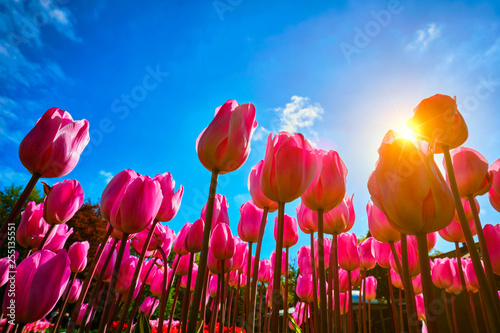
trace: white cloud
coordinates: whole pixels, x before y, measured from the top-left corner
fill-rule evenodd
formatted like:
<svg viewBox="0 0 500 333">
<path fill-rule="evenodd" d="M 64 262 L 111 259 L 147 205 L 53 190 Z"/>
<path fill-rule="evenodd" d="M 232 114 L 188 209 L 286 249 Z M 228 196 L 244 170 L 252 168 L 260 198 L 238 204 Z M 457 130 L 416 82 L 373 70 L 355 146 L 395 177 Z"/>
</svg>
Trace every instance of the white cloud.
<svg viewBox="0 0 500 333">
<path fill-rule="evenodd" d="M 106 183 L 109 183 L 113 177 L 113 174 L 111 172 L 107 172 L 103 170 L 102 170 L 98 173 L 105 178 Z"/>
<path fill-rule="evenodd" d="M 266 140 L 271 131 L 267 129 L 260 125 L 259 125 L 253 134 L 252 139 L 252 140 L 257 141 L 259 141 Z"/>
<path fill-rule="evenodd" d="M 414 35 L 416 35 L 412 42 L 407 45 L 406 48 L 409 52 L 410 51 L 414 50 L 421 51 L 425 50 L 432 41 L 436 39 L 441 36 L 441 31 L 439 27 L 437 27 L 435 23 L 429 23 L 426 28 L 417 30 Z"/>
</svg>

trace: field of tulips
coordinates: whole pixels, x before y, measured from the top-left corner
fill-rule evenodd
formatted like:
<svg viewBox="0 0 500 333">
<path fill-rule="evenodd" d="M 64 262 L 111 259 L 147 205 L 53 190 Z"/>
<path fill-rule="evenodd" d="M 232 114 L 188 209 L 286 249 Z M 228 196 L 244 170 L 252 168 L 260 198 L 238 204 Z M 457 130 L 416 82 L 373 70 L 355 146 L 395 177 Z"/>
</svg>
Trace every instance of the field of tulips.
<svg viewBox="0 0 500 333">
<path fill-rule="evenodd" d="M 218 177 L 241 168 L 249 156 L 251 137 L 257 126 L 255 106 L 229 100 L 217 109 L 213 120 L 195 141 L 200 163 L 211 173 L 209 193 L 199 219 L 174 231 L 168 225 L 180 208 L 184 190 L 182 185 L 176 189 L 173 174 L 165 173 L 147 177 L 128 168 L 115 175 L 103 191 L 100 201 L 100 214 L 108 223 L 97 252 L 90 255 L 88 241 L 66 244 L 67 225 L 84 202 L 84 193 L 78 180 L 67 179 L 51 186 L 44 184 L 45 197 L 42 203 L 25 202 L 39 179 L 66 176 L 73 170 L 90 139 L 88 120 L 75 121 L 68 112 L 55 108 L 48 109 L 19 145 L 19 159 L 32 176 L 2 227 L 1 242 L 8 244 L 8 256 L 0 260 L 0 279 L 4 290 L 1 325 L 3 332 L 147 332 L 316 332 L 329 333 L 352 332 L 500 332 L 500 303 L 496 275 L 500 275 L 500 225 L 481 225 L 476 197 L 488 194 L 492 207 L 500 212 L 500 159 L 491 165 L 479 152 L 462 146 L 468 138 L 468 129 L 453 97 L 436 95 L 423 100 L 415 109 L 407 127 L 415 137 L 404 137 L 390 130 L 380 143 L 378 163 L 366 182 L 372 200 L 366 207 L 370 237 L 363 239 L 349 232 L 356 221 L 352 196 L 346 195 L 347 167 L 337 152 L 314 149 L 302 134 L 283 132 L 269 135 L 265 154 L 248 175 L 248 189 L 253 199 L 241 205 L 236 237 L 230 227 L 227 199 L 217 189 Z M 274 223 L 275 250 L 269 259 L 261 256 L 262 244 L 268 214 L 278 211 Z M 299 229 L 310 237 L 310 246 L 302 246 L 297 254 L 298 274 L 290 281 L 290 248 L 299 241 Z M 455 244 L 456 250 L 445 256 L 429 258 L 438 236 Z M 285 205 L 301 198 L 294 217 L 285 214 Z M 388 283 L 389 297 L 377 295 L 377 284 Z M 376 269 L 384 273 L 384 282 L 369 273 Z M 374 319 L 383 308 L 389 317 Z M 445 175 L 437 165 L 438 159 L 443 161 Z M 465 316 L 469 326 L 457 325 Z"/>
</svg>

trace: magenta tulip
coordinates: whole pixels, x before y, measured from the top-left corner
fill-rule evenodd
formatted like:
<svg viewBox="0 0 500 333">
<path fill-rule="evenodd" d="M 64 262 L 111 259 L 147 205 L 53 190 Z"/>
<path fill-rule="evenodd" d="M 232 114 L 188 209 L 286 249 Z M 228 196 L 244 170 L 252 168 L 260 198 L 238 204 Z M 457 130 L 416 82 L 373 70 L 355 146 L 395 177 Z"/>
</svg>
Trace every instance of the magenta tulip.
<svg viewBox="0 0 500 333">
<path fill-rule="evenodd" d="M 493 176 L 493 182 L 491 188 L 488 193 L 489 193 L 489 200 L 493 208 L 500 212 L 500 159 L 499 159 L 493 163 L 490 167 L 489 170 Z"/>
<path fill-rule="evenodd" d="M 233 264 L 231 270 L 232 271 L 239 271 L 247 262 L 248 248 L 247 243 L 236 237 L 234 237 L 235 247 L 235 252 L 232 258 L 233 260 Z"/>
<path fill-rule="evenodd" d="M 145 314 L 148 319 L 150 315 L 154 313 L 159 304 L 159 300 L 156 299 L 152 297 L 146 297 L 139 308 L 139 313 L 141 313 Z"/>
<path fill-rule="evenodd" d="M 174 252 L 180 255 L 184 255 L 189 253 L 185 246 L 186 239 L 190 229 L 192 226 L 192 224 L 188 222 L 183 226 L 175 238 L 173 246 Z"/>
<path fill-rule="evenodd" d="M 68 283 L 64 292 L 62 296 L 62 298 L 68 297 L 68 303 L 73 304 L 71 303 L 76 303 L 80 295 L 82 288 L 82 283 L 79 279 L 75 279 L 72 284 Z"/>
<path fill-rule="evenodd" d="M 21 220 L 16 232 L 16 239 L 19 244 L 25 248 L 36 249 L 40 246 L 40 244 L 50 227 L 50 226 L 43 218 L 43 202 L 37 205 L 34 201 L 30 201 L 27 205 L 25 210 L 21 214 Z M 48 237 L 47 242 L 52 239 L 54 232 Z"/>
<path fill-rule="evenodd" d="M 216 225 L 220 223 L 224 223 L 229 225 L 228 206 L 228 202 L 225 196 L 220 194 L 216 194 L 215 197 L 213 214 L 211 231 L 213 231 Z M 205 204 L 201 212 L 200 217 L 206 222 L 206 212 L 207 208 Z"/>
<path fill-rule="evenodd" d="M 74 168 L 78 162 L 82 152 L 90 140 L 89 133 L 89 125 L 88 120 L 74 121 L 69 113 L 63 110 L 56 108 L 49 108 L 37 122 L 33 129 L 24 137 L 19 147 L 19 156 L 22 163 L 31 174 L 38 174 L 43 178 L 48 178 L 61 177 L 70 173 Z"/>
<path fill-rule="evenodd" d="M 87 256 L 90 245 L 88 241 L 82 242 L 76 242 L 71 245 L 68 250 L 68 255 L 70 259 L 71 263 L 70 267 L 72 272 L 82 272 L 85 268 L 87 264 Z"/>
<path fill-rule="evenodd" d="M 96 266 L 96 271 L 103 275 L 103 279 L 106 280 L 110 279 L 116 260 L 117 256 L 117 252 L 114 246 L 113 245 L 113 241 L 108 241 L 105 245 L 104 249 L 100 258 Z M 105 268 L 104 266 L 106 259 L 109 255 L 110 251 L 112 251 L 111 258 L 108 265 Z M 101 245 L 100 244 L 97 250 L 98 251 Z M 96 274 L 94 277 L 97 278 Z"/>
<path fill-rule="evenodd" d="M 82 304 L 81 308 L 79 309 L 78 316 L 76 320 L 77 325 L 82 325 L 85 314 L 88 307 L 88 304 Z M 87 324 L 90 319 L 88 316 L 85 324 Z"/>
<path fill-rule="evenodd" d="M 210 240 L 210 246 L 213 256 L 218 260 L 227 260 L 233 257 L 235 250 L 235 242 L 228 224 L 221 223 L 215 227 Z"/>
<path fill-rule="evenodd" d="M 395 288 L 402 290 L 404 289 L 403 286 L 401 278 L 399 274 L 397 274 L 391 267 L 390 271 L 392 283 Z"/>
<path fill-rule="evenodd" d="M 251 243 L 258 243 L 259 233 L 263 216 L 263 209 L 256 206 L 252 199 L 244 203 L 240 208 L 240 219 L 238 225 L 238 234 L 241 239 L 246 242 Z"/>
<path fill-rule="evenodd" d="M 415 297 L 415 301 L 417 314 L 418 318 L 420 321 L 424 321 L 426 320 L 425 309 L 424 298 L 423 294 L 416 294 Z"/>
<path fill-rule="evenodd" d="M 175 275 L 180 276 L 184 276 L 188 275 L 189 270 L 190 254 L 186 254 L 181 256 L 174 260 L 173 266 L 177 265 L 177 269 L 175 273 Z M 178 264 L 175 263 L 178 261 Z"/>
<path fill-rule="evenodd" d="M 154 260 L 149 260 L 144 262 L 143 261 L 143 266 L 140 272 L 139 278 L 141 282 L 141 283 L 145 283 L 150 286 L 155 275 L 159 269 L 154 262 Z M 150 271 L 149 275 L 148 275 L 146 279 L 146 274 Z M 151 266 L 154 265 L 152 269 Z"/>
<path fill-rule="evenodd" d="M 441 259 L 438 258 L 434 260 L 434 264 L 431 271 L 432 280 L 435 286 L 441 289 L 447 289 L 451 287 L 454 283 L 454 276 L 458 274 L 455 270 L 455 266 L 449 258 L 445 258 Z"/>
<path fill-rule="evenodd" d="M 483 229 L 488 252 L 490 256 L 492 267 L 495 274 L 500 275 L 500 224 L 493 225 L 489 224 L 486 224 Z"/>
<path fill-rule="evenodd" d="M 299 236 L 298 233 L 297 223 L 295 218 L 286 214 L 284 216 L 283 243 L 283 247 L 288 248 L 295 245 L 298 241 Z M 275 219 L 274 234 L 275 241 L 277 241 L 278 218 L 278 215 Z"/>
<path fill-rule="evenodd" d="M 155 219 L 162 222 L 167 222 L 173 219 L 176 215 L 180 207 L 183 195 L 184 188 L 183 188 L 182 184 L 177 192 L 175 192 L 175 182 L 171 174 L 167 172 L 163 174 L 154 176 L 154 179 L 157 180 L 160 185 L 163 198 L 161 205 Z"/>
<path fill-rule="evenodd" d="M 312 274 L 312 273 L 311 251 L 309 246 L 302 246 L 299 250 L 297 254 L 299 271 L 302 275 Z"/>
<path fill-rule="evenodd" d="M 192 224 L 187 233 L 185 240 L 185 249 L 191 253 L 196 253 L 201 252 L 202 246 L 202 241 L 205 224 L 203 219 L 198 219 Z"/>
<path fill-rule="evenodd" d="M 258 279 L 259 282 L 269 284 L 272 278 L 273 273 L 272 268 L 271 262 L 267 259 L 262 259 L 259 264 Z"/>
<path fill-rule="evenodd" d="M 376 277 L 370 276 L 364 280 L 366 285 L 365 289 L 366 291 L 365 299 L 369 301 L 372 301 L 376 299 L 377 283 Z M 363 290 L 363 286 L 361 289 Z"/>
<path fill-rule="evenodd" d="M 392 255 L 392 251 L 390 245 L 391 244 L 385 243 L 380 242 L 376 240 L 373 243 L 376 261 L 377 261 L 378 265 L 385 269 L 387 269 L 391 268 L 390 263 L 390 258 Z"/>
<path fill-rule="evenodd" d="M 67 240 L 73 233 L 73 228 L 70 229 L 67 224 L 62 224 L 55 227 L 53 233 L 53 237 L 48 241 L 47 241 L 43 247 L 43 249 L 49 250 L 53 252 L 57 252 L 63 248 L 64 247 Z"/>
<path fill-rule="evenodd" d="M 128 185 L 139 175 L 136 172 L 130 169 L 127 169 L 122 171 L 115 175 L 107 185 L 104 190 L 101 197 L 100 204 L 100 211 L 102 216 L 105 220 L 110 221 L 111 217 L 111 212 L 116 201 L 120 202 L 119 201 Z"/>
<path fill-rule="evenodd" d="M 303 301 L 309 303 L 314 302 L 313 283 L 312 275 L 308 274 L 306 275 L 299 275 L 297 279 L 296 286 L 296 293 L 299 298 Z"/>
<path fill-rule="evenodd" d="M 316 213 L 309 209 L 301 202 L 300 202 L 296 209 L 298 225 L 302 231 L 307 234 L 310 234 L 318 231 L 318 224 L 317 213 Z"/>
<path fill-rule="evenodd" d="M 480 287 L 472 262 L 470 258 L 465 258 L 464 261 L 464 274 L 466 282 L 466 286 L 469 292 L 476 292 L 478 291 Z"/>
<path fill-rule="evenodd" d="M 217 299 L 217 293 L 218 287 L 217 287 L 219 283 L 218 280 L 218 276 L 216 275 L 214 275 L 210 277 L 209 286 L 208 290 L 210 295 L 213 299 Z"/>
<path fill-rule="evenodd" d="M 364 270 L 368 270 L 374 268 L 376 264 L 375 254 L 373 246 L 374 237 L 370 237 L 360 243 L 358 247 L 358 251 L 360 260 L 360 268 Z"/>
<path fill-rule="evenodd" d="M 212 249 L 210 247 L 209 249 L 207 259 L 207 266 L 210 271 L 214 274 L 224 274 L 230 271 L 232 267 L 233 261 L 232 257 L 226 260 L 224 260 L 224 267 L 222 267 L 222 260 L 217 260 L 212 253 Z M 244 268 L 247 265 L 243 265 Z"/>
<path fill-rule="evenodd" d="M 385 243 L 396 242 L 400 240 L 401 233 L 393 228 L 389 223 L 384 213 L 375 205 L 370 201 L 368 203 L 366 208 L 368 217 L 368 222 L 369 230 L 371 234 L 377 241 Z"/>
<path fill-rule="evenodd" d="M 65 223 L 70 220 L 83 204 L 84 198 L 84 193 L 80 183 L 76 180 L 65 180 L 62 182 L 54 184 L 47 195 L 44 200 L 43 213 L 44 220 L 51 225 Z"/>
<path fill-rule="evenodd" d="M 160 238 L 162 243 L 158 245 L 164 250 L 166 256 L 168 257 L 169 256 L 176 237 L 175 232 L 166 225 L 162 225 L 161 231 L 162 235 Z M 160 251 L 155 251 L 155 257 L 161 260 L 163 259 L 161 254 Z"/>
<path fill-rule="evenodd" d="M 133 287 L 135 290 L 137 286 L 137 280 L 132 287 L 132 279 L 136 268 L 138 263 L 138 257 L 132 256 L 128 256 L 130 257 L 124 259 L 121 263 L 116 284 L 116 292 L 122 295 L 126 295 L 130 288 Z M 136 294 L 134 292 L 134 297 Z"/>
<path fill-rule="evenodd" d="M 282 251 L 281 270 L 281 275 L 283 275 L 287 274 L 288 268 L 286 265 L 286 252 L 284 251 Z M 273 251 L 270 258 L 272 269 L 273 272 L 275 272 L 275 259 L 276 251 Z M 253 264 L 253 261 L 252 262 Z"/>
<path fill-rule="evenodd" d="M 357 246 L 357 239 L 355 233 L 343 233 L 338 236 L 338 262 L 340 267 L 348 271 L 352 271 L 360 267 L 360 259 Z"/>
<path fill-rule="evenodd" d="M 268 212 L 275 212 L 278 208 L 278 203 L 267 198 L 264 194 L 262 190 L 260 180 L 264 161 L 262 159 L 260 162 L 253 166 L 250 172 L 248 182 L 248 188 L 251 195 L 252 199 L 256 206 L 262 209 L 266 207 L 268 208 Z"/>
<path fill-rule="evenodd" d="M 454 219 L 447 227 L 439 231 L 438 232 L 441 237 L 445 240 L 449 242 L 457 242 L 461 243 L 466 242 L 464 234 L 459 221 Z M 474 220 L 469 220 L 468 224 L 470 229 L 473 236 L 477 234 L 477 229 L 476 231 Z"/>
</svg>

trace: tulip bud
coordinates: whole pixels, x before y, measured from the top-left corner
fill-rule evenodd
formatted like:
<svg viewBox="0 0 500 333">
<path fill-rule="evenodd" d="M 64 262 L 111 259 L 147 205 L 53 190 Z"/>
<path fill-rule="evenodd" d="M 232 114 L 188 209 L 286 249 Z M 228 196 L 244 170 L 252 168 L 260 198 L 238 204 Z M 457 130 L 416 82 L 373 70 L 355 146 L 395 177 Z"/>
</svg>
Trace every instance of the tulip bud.
<svg viewBox="0 0 500 333">
<path fill-rule="evenodd" d="M 48 194 L 44 199 L 43 214 L 45 221 L 51 225 L 65 223 L 70 220 L 83 204 L 84 198 L 84 193 L 81 186 L 77 180 L 64 180 L 63 182 L 57 183 L 53 186 Z"/>
<path fill-rule="evenodd" d="M 210 244 L 211 251 L 215 259 L 220 260 L 227 260 L 233 257 L 235 250 L 235 243 L 230 229 L 227 224 L 221 223 L 215 227 L 210 240 Z"/>
<path fill-rule="evenodd" d="M 298 241 L 299 236 L 298 233 L 297 223 L 295 218 L 286 214 L 284 215 L 283 238 L 283 247 L 288 248 L 295 245 Z M 275 219 L 274 236 L 276 243 L 277 241 L 278 218 L 278 215 Z"/>
<path fill-rule="evenodd" d="M 241 239 L 246 242 L 251 243 L 258 243 L 259 234 L 263 216 L 263 210 L 257 207 L 252 199 L 243 204 L 240 208 L 240 219 L 238 225 L 238 234 Z"/>
<path fill-rule="evenodd" d="M 202 219 L 198 219 L 192 224 L 187 233 L 185 240 L 185 248 L 191 253 L 196 253 L 201 252 L 202 246 L 202 242 L 205 223 Z"/>
<path fill-rule="evenodd" d="M 43 220 L 43 202 L 37 205 L 34 201 L 30 201 L 27 205 L 25 210 L 21 214 L 21 220 L 18 228 L 16 232 L 16 240 L 22 247 L 33 249 L 38 249 L 45 235 L 51 226 Z M 53 238 L 54 233 L 52 232 L 47 239 L 47 243 Z"/>
<path fill-rule="evenodd" d="M 88 241 L 82 242 L 76 242 L 71 245 L 68 250 L 68 255 L 70 259 L 71 263 L 70 267 L 72 272 L 82 272 L 85 268 L 87 264 L 87 256 L 90 245 Z"/>
<path fill-rule="evenodd" d="M 136 172 L 130 169 L 127 169 L 122 171 L 115 175 L 107 185 L 104 190 L 101 197 L 100 206 L 100 211 L 102 216 L 105 220 L 110 221 L 111 216 L 111 212 L 115 203 L 119 201 L 124 192 L 127 187 L 138 175 Z"/>
<path fill-rule="evenodd" d="M 167 222 L 173 219 L 176 215 L 180 207 L 182 199 L 184 187 L 181 185 L 179 190 L 175 193 L 175 181 L 170 173 L 163 173 L 165 174 L 155 176 L 154 179 L 157 180 L 160 185 L 163 198 L 160 208 L 155 219 L 158 221 Z"/>
<path fill-rule="evenodd" d="M 260 182 L 261 174 L 264 161 L 262 159 L 260 162 L 253 166 L 250 172 L 248 182 L 248 188 L 251 195 L 252 199 L 256 206 L 262 209 L 266 207 L 268 208 L 268 212 L 275 212 L 278 208 L 278 203 L 269 199 L 264 194 Z"/>
</svg>

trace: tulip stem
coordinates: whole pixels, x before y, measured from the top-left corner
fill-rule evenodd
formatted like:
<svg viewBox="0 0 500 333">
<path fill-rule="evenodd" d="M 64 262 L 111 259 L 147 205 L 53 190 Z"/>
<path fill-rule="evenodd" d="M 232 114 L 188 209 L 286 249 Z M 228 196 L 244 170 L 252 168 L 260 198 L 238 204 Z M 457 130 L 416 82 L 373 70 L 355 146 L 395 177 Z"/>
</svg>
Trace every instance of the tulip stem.
<svg viewBox="0 0 500 333">
<path fill-rule="evenodd" d="M 399 312 L 400 324 L 401 332 L 404 332 L 404 322 L 403 305 L 403 301 L 402 290 L 400 289 L 398 289 L 399 299 Z"/>
<path fill-rule="evenodd" d="M 283 327 L 282 332 L 287 332 L 288 324 L 287 326 L 288 320 L 288 286 L 289 288 L 288 281 L 288 267 L 289 253 L 289 249 L 290 248 L 286 247 L 285 265 L 286 267 L 285 282 L 284 303 L 284 307 L 283 305 L 284 310 L 283 317 Z"/>
<path fill-rule="evenodd" d="M 72 333 L 82 304 L 85 297 L 88 291 L 89 286 L 96 269 L 98 263 L 101 257 L 104 250 L 106 244 L 113 230 L 114 227 L 108 226 L 106 233 L 102 242 L 101 243 L 96 255 L 91 263 L 89 271 L 84 281 L 80 295 L 74 309 L 72 313 L 71 319 L 67 331 L 68 333 Z"/>
<path fill-rule="evenodd" d="M 237 284 L 236 297 L 232 323 L 233 330 L 231 331 L 235 332 L 236 324 L 236 320 L 238 312 L 239 295 L 240 291 L 240 287 L 241 273 L 240 275 L 237 271 L 237 280 L 238 278 Z"/>
<path fill-rule="evenodd" d="M 221 317 L 220 315 L 219 329 L 219 333 L 223 333 L 224 321 L 225 301 L 225 297 L 223 297 L 225 290 L 225 277 L 224 268 L 225 260 L 221 260 L 221 266 L 222 272 L 219 277 L 220 281 L 221 288 L 220 293 L 219 302 L 221 310 L 220 311 Z"/>
<path fill-rule="evenodd" d="M 486 278 L 474 240 L 470 229 L 468 223 L 459 193 L 449 147 L 443 146 L 442 148 L 444 155 L 449 182 L 455 201 L 456 211 L 458 214 L 461 227 L 465 237 L 466 242 L 477 278 L 480 286 L 479 291 L 482 295 L 485 302 L 491 329 L 496 332 L 500 330 L 500 319 L 498 315 L 497 303 L 494 298 L 498 295 L 493 295 Z"/>
<path fill-rule="evenodd" d="M 267 218 L 269 207 L 264 207 L 263 212 L 259 233 L 258 239 L 254 261 L 254 270 L 252 278 L 251 292 L 250 311 L 251 320 L 249 332 L 254 333 L 256 302 L 256 296 L 257 288 L 258 272 L 260 267 L 259 263 L 263 237 L 265 232 L 266 222 L 267 224 Z"/>
<path fill-rule="evenodd" d="M 70 282 L 67 286 L 67 293 L 65 298 L 64 296 L 64 301 L 59 315 L 52 331 L 52 333 L 53 333 L 57 332 L 57 328 L 59 327 L 62 317 L 65 312 L 68 302 L 69 295 L 71 287 L 73 284 L 76 277 L 76 272 L 74 272 L 71 277 Z"/>
<path fill-rule="evenodd" d="M 206 289 L 205 278 L 207 263 L 208 249 L 209 241 L 212 225 L 213 214 L 217 183 L 219 171 L 213 169 L 212 173 L 208 198 L 207 203 L 205 227 L 203 234 L 202 247 L 199 260 L 197 277 L 193 295 L 193 306 L 190 311 L 188 323 L 188 333 L 196 333 L 196 324 L 199 312 L 198 304 L 200 304 L 202 292 Z"/>
<path fill-rule="evenodd" d="M 493 272 L 490 256 L 487 247 L 482 226 L 480 220 L 474 198 L 473 196 L 469 195 L 467 199 L 469 203 L 473 214 L 475 226 L 477 231 L 481 254 L 483 260 L 485 272 L 489 283 L 489 286 L 492 291 L 496 291 L 498 290 L 495 276 Z M 498 297 L 494 297 L 497 306 L 497 310 L 500 309 L 500 300 Z"/>
<path fill-rule="evenodd" d="M 456 299 L 455 295 L 452 292 L 451 296 L 452 302 L 452 307 L 453 319 L 454 323 L 455 333 L 459 333 L 458 328 L 457 320 L 456 315 L 455 301 Z"/>
<path fill-rule="evenodd" d="M 322 208 L 317 210 L 318 218 L 318 257 L 319 265 L 318 269 L 320 289 L 320 306 L 321 314 L 320 312 L 321 326 L 321 332 L 328 332 L 327 317 L 326 284 L 325 269 L 324 246 L 323 218 L 323 212 Z"/>
<path fill-rule="evenodd" d="M 4 222 L 0 230 L 0 247 L 3 243 L 3 242 L 7 236 L 8 232 L 8 226 L 15 224 L 16 219 L 19 215 L 25 203 L 32 191 L 39 179 L 40 179 L 41 175 L 37 173 L 33 173 L 31 178 L 18 199 L 15 204 L 8 216 Z"/>
<path fill-rule="evenodd" d="M 316 272 L 315 257 L 314 236 L 314 232 L 311 232 L 310 236 L 311 240 L 311 262 L 313 282 L 313 299 L 312 308 L 310 308 L 311 316 L 313 319 L 314 326 L 314 330 L 319 333 L 318 307 L 317 309 L 317 306 L 318 302 L 317 279 Z"/>
<path fill-rule="evenodd" d="M 260 286 L 259 304 L 259 315 L 258 326 L 259 332 L 262 332 L 262 326 L 261 328 L 262 320 L 262 300 L 264 292 L 264 283 L 261 283 Z"/>
<path fill-rule="evenodd" d="M 395 305 L 394 290 L 393 292 L 392 278 L 390 272 L 390 268 L 389 268 L 385 271 L 387 272 L 388 280 L 388 285 L 390 297 L 391 308 L 393 317 L 394 325 L 394 332 L 399 332 L 399 328 L 398 324 L 396 307 Z"/>
<path fill-rule="evenodd" d="M 161 293 L 159 316 L 158 327 L 162 328 L 163 326 L 165 312 L 167 300 L 168 296 L 167 291 L 168 273 L 166 269 L 165 270 L 163 274 Z M 163 261 L 164 265 L 167 265 L 167 257 L 165 252 L 161 246 L 158 246 L 157 250 L 159 251 Z M 116 331 L 121 333 L 121 330 Z M 178 258 L 178 261 L 180 261 L 180 258 Z M 173 278 L 174 274 L 173 276 L 172 274 L 172 280 Z"/>
<path fill-rule="evenodd" d="M 246 277 L 247 279 L 245 287 L 244 300 L 244 314 L 245 318 L 244 322 L 246 322 L 246 329 L 251 331 L 254 326 L 254 324 L 252 321 L 250 309 L 252 304 L 249 304 L 250 296 L 250 292 L 251 286 L 250 279 L 252 275 L 252 261 L 253 243 L 249 241 L 248 245 L 249 251 L 248 249 L 247 272 Z"/>
<path fill-rule="evenodd" d="M 485 305 L 481 295 L 479 292 L 479 297 L 481 305 L 482 311 L 481 311 L 483 316 L 483 320 L 485 324 L 487 332 L 487 333 L 491 333 L 491 328 L 489 327 L 489 323 L 486 314 Z"/>
<path fill-rule="evenodd" d="M 401 246 L 402 268 L 399 264 L 398 270 L 401 274 L 402 271 L 402 277 L 403 287 L 405 291 L 405 298 L 407 310 L 407 316 L 409 329 L 410 333 L 416 333 L 418 329 L 417 327 L 418 323 L 415 305 L 415 301 L 412 295 L 413 288 L 409 271 L 408 255 L 407 238 L 406 234 L 401 233 Z M 400 262 L 398 260 L 396 263 Z"/>
<path fill-rule="evenodd" d="M 348 280 L 349 300 L 349 305 L 348 314 L 349 318 L 348 325 L 348 332 L 352 332 L 354 331 L 354 327 L 353 308 L 352 289 L 351 271 L 347 271 L 348 275 Z M 358 312 L 359 310 L 359 300 L 358 302 Z M 344 308 L 344 312 L 346 311 Z"/>
<path fill-rule="evenodd" d="M 115 290 L 117 279 L 123 256 L 127 242 L 129 234 L 124 232 L 123 234 L 119 250 L 117 256 L 112 275 L 109 287 L 108 294 L 110 296 L 111 302 L 106 302 L 102 317 L 100 326 L 98 332 L 103 333 L 106 329 L 107 324 L 106 321 L 110 317 L 111 305 L 115 303 Z"/>
<path fill-rule="evenodd" d="M 166 332 L 171 332 L 171 327 L 175 312 L 176 304 L 177 302 L 180 285 L 180 279 L 178 278 L 176 278 L 177 285 L 176 286 L 174 297 L 169 320 L 168 327 Z M 157 326 L 160 328 L 160 332 L 163 332 L 163 326 Z M 173 276 L 172 274 L 172 281 L 175 277 L 174 274 Z"/>
<path fill-rule="evenodd" d="M 340 333 L 341 320 L 340 313 L 341 315 L 340 308 L 340 286 L 338 268 L 338 235 L 333 233 L 332 242 L 332 252 L 331 257 L 334 257 L 329 261 L 333 261 L 330 269 L 333 273 L 333 279 L 334 299 L 334 303 L 331 304 L 329 303 L 330 306 L 334 306 L 334 310 L 335 314 L 334 313 L 335 332 Z M 331 279 L 330 282 L 331 285 Z"/>
<path fill-rule="evenodd" d="M 189 307 L 191 290 L 191 284 L 192 274 L 194 263 L 194 257 L 195 253 L 191 253 L 190 256 L 189 266 L 188 269 L 187 284 L 183 301 L 183 309 L 181 317 L 181 327 L 182 333 L 186 333 L 187 327 L 187 312 Z"/>
<path fill-rule="evenodd" d="M 278 202 L 278 225 L 276 245 L 275 256 L 275 260 L 273 280 L 272 299 L 272 305 L 271 332 L 279 332 L 279 314 L 281 302 L 281 275 L 282 257 L 283 239 L 284 225 L 285 203 Z"/>
<path fill-rule="evenodd" d="M 58 225 L 54 224 L 50 226 L 48 230 L 44 236 L 44 237 L 41 242 L 39 248 L 38 246 L 38 250 L 42 250 L 47 241 L 55 228 Z"/>
<path fill-rule="evenodd" d="M 231 288 L 231 291 L 229 300 L 227 309 L 227 313 L 226 322 L 228 326 L 228 331 L 231 325 L 231 313 L 233 301 L 234 291 L 235 291 L 234 288 Z"/>
<path fill-rule="evenodd" d="M 131 286 L 135 286 L 141 270 L 142 264 L 144 260 L 147 249 L 148 248 L 158 222 L 159 221 L 155 220 L 150 227 L 147 237 L 144 242 L 137 264 L 136 268 L 135 268 L 133 277 L 131 281 Z M 120 320 L 117 328 L 117 332 L 122 332 L 125 323 L 127 319 L 128 311 L 134 294 L 135 288 L 129 288 L 127 295 L 120 318 Z"/>
<path fill-rule="evenodd" d="M 448 331 L 451 332 L 453 331 L 453 325 L 449 309 L 448 301 L 445 290 L 442 290 L 441 292 L 444 304 L 448 327 Z"/>
<path fill-rule="evenodd" d="M 371 315 L 370 306 L 371 302 L 372 301 L 368 300 L 367 308 L 368 316 L 368 332 L 370 333 L 372 332 L 371 323 Z"/>
<path fill-rule="evenodd" d="M 366 320 L 366 271 L 364 268 L 362 271 L 362 320 L 363 332 L 366 333 L 367 329 Z"/>
<path fill-rule="evenodd" d="M 430 266 L 430 263 L 428 255 L 427 237 L 426 233 L 419 233 L 416 235 L 418 251 L 420 256 L 420 263 L 421 277 L 423 292 L 423 297 L 425 309 L 425 315 L 427 324 L 428 332 L 431 333 L 438 332 L 437 320 L 437 316 L 432 313 L 430 308 L 431 304 L 434 300 L 432 285 Z"/>
<path fill-rule="evenodd" d="M 464 297 L 469 319 L 472 323 L 474 320 L 472 313 L 473 309 L 469 301 L 468 302 L 469 294 L 469 293 L 466 286 L 465 275 L 463 271 L 463 269 L 461 259 L 462 259 L 458 242 L 455 242 L 456 254 L 457 266 L 459 278 L 461 283 L 462 291 Z M 474 333 L 478 333 L 477 329 L 473 324 Z"/>
</svg>

